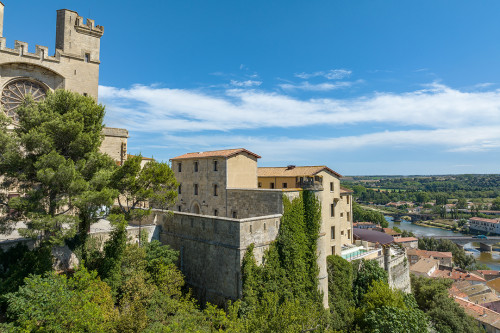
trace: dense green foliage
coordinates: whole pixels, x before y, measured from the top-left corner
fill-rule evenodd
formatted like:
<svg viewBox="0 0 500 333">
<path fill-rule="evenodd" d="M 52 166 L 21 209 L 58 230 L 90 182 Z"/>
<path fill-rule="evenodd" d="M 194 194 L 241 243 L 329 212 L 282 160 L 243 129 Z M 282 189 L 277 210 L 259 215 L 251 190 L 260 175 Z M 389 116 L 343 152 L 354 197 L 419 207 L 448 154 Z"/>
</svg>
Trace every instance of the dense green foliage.
<svg viewBox="0 0 500 333">
<path fill-rule="evenodd" d="M 380 224 L 383 228 L 387 228 L 389 224 L 382 213 L 373 210 L 362 208 L 358 203 L 354 202 L 352 206 L 353 212 L 353 218 L 355 222 L 372 222 L 378 224 Z"/>
<path fill-rule="evenodd" d="M 110 185 L 120 193 L 118 200 L 120 211 L 125 216 L 126 220 L 139 219 L 149 214 L 150 210 L 137 209 L 142 204 L 148 203 L 152 206 L 159 208 L 165 209 L 171 206 L 175 203 L 177 196 L 177 189 L 178 185 L 173 172 L 167 163 L 161 163 L 154 160 L 150 161 L 143 167 L 141 167 L 142 156 L 133 156 L 125 161 L 122 167 L 118 168 L 111 176 Z"/>
<path fill-rule="evenodd" d="M 4 176 L 0 186 L 3 190 L 19 192 L 20 196 L 12 198 L 0 197 L 0 205 L 3 209 L 2 224 L 5 231 L 20 221 L 26 223 L 27 228 L 19 230 L 23 235 L 40 239 L 43 245 L 61 244 L 64 240 L 73 236 L 78 229 L 85 234 L 91 223 L 97 221 L 101 214 L 101 207 L 111 205 L 118 192 L 107 186 L 114 162 L 106 155 L 100 153 L 102 121 L 104 116 L 104 107 L 95 103 L 93 98 L 61 90 L 54 93 L 49 92 L 46 99 L 37 103 L 29 99 L 17 109 L 20 121 L 13 131 L 8 130 L 5 119 L 0 122 L 0 169 L 0 176 Z"/>
<path fill-rule="evenodd" d="M 488 268 L 476 262 L 476 259 L 471 255 L 466 253 L 464 249 L 461 248 L 450 240 L 429 238 L 425 237 L 421 237 L 418 241 L 418 248 L 424 250 L 446 252 L 452 252 L 454 264 L 462 269 L 471 271 L 478 269 L 488 269 Z"/>
<path fill-rule="evenodd" d="M 428 332 L 428 320 L 424 312 L 419 309 L 413 295 L 409 294 L 405 294 L 398 290 L 391 289 L 388 284 L 382 281 L 374 281 L 363 296 L 361 305 L 357 310 L 358 324 L 363 332 L 371 332 L 375 333 L 382 332 Z"/>
<path fill-rule="evenodd" d="M 330 322 L 330 327 L 337 331 L 346 332 L 427 332 L 428 320 L 424 313 L 419 309 L 412 295 L 406 295 L 399 291 L 391 289 L 387 282 L 387 273 L 374 261 L 359 260 L 350 263 L 338 256 L 330 256 L 327 258 L 328 266 L 329 290 Z"/>
<path fill-rule="evenodd" d="M 478 325 L 475 319 L 465 314 L 464 310 L 449 296 L 448 289 L 453 281 L 442 279 L 431 279 L 423 277 L 416 277 L 412 276 L 412 289 L 417 303 L 420 309 L 424 311 L 429 317 L 437 332 L 444 333 L 479 333 L 484 331 Z"/>
<path fill-rule="evenodd" d="M 339 256 L 328 256 L 327 259 L 329 301 L 330 313 L 330 325 L 335 330 L 346 330 L 353 326 L 355 301 L 353 297 L 353 279 L 354 277 L 352 264 L 350 263 Z"/>
<path fill-rule="evenodd" d="M 321 301 L 322 297 L 318 291 L 317 244 L 321 219 L 319 203 L 313 192 L 305 191 L 301 196 L 291 201 L 284 196 L 284 212 L 281 222 L 278 237 L 265 254 L 262 265 L 257 265 L 254 256 L 252 245 L 248 248 L 242 263 L 243 293 L 241 311 L 245 325 L 253 331 L 280 331 L 292 332 L 299 327 L 325 327 L 327 320 Z M 281 316 L 297 318 L 287 321 Z"/>
</svg>

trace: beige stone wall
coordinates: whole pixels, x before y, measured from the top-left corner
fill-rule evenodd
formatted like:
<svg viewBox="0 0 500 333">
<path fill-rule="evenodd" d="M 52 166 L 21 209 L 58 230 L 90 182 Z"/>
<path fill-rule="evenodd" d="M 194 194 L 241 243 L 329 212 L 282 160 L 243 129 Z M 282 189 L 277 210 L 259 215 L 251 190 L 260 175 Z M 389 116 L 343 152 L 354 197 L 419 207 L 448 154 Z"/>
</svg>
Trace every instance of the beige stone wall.
<svg viewBox="0 0 500 333">
<path fill-rule="evenodd" d="M 258 187 L 257 180 L 257 159 L 256 157 L 245 152 L 227 158 L 227 188 L 246 188 L 255 189 Z"/>
<path fill-rule="evenodd" d="M 102 133 L 104 138 L 100 148 L 100 152 L 107 154 L 114 160 L 118 162 L 123 163 L 127 158 L 127 149 L 128 131 L 124 129 L 116 128 L 112 128 L 104 127 Z"/>
<path fill-rule="evenodd" d="M 172 161 L 172 166 L 175 176 L 181 187 L 181 192 L 178 196 L 178 200 L 175 207 L 175 211 L 190 212 L 194 212 L 197 206 L 201 214 L 213 216 L 216 209 L 218 216 L 229 216 L 230 212 L 226 212 L 226 200 L 227 196 L 226 185 L 226 162 L 225 158 L 217 158 L 186 159 Z M 195 184 L 198 184 L 198 196 L 194 192 Z M 214 170 L 214 161 L 217 161 L 217 171 Z M 194 166 L 198 162 L 198 171 L 196 172 Z M 215 195 L 214 185 L 217 185 L 217 195 Z M 181 170 L 179 173 L 179 162 L 181 165 Z"/>
<path fill-rule="evenodd" d="M 236 218 L 246 218 L 277 214 L 282 214 L 283 210 L 283 201 L 282 199 L 284 191 L 280 190 L 248 189 L 227 189 L 227 204 L 229 215 L 227 216 L 233 216 L 233 212 L 236 213 Z"/>
<path fill-rule="evenodd" d="M 241 263 L 246 249 L 251 243 L 255 244 L 256 259 L 261 262 L 264 251 L 276 237 L 278 232 L 280 215 L 276 215 L 247 219 L 235 219 L 220 217 L 214 217 L 178 212 L 169 213 L 158 211 L 153 211 L 157 216 L 158 223 L 162 224 L 161 241 L 180 251 L 180 266 L 188 284 L 194 288 L 195 294 L 201 301 L 208 301 L 218 304 L 222 304 L 228 300 L 235 300 L 241 297 Z"/>
<path fill-rule="evenodd" d="M 57 17 L 56 42 L 57 49 L 52 52 L 53 56 L 49 56 L 49 48 L 44 46 L 29 46 L 26 42 L 12 41 L 15 47 L 7 47 L 7 39 L 0 36 L 0 90 L 13 79 L 27 77 L 37 80 L 52 90 L 59 89 L 65 89 L 88 95 L 97 99 L 98 93 L 100 38 L 103 33 L 103 28 L 95 26 L 92 20 L 87 21 L 88 25 L 83 24 L 83 18 L 79 17 L 77 13 L 69 10 L 59 10 Z M 87 63 L 85 54 L 90 55 Z"/>
<path fill-rule="evenodd" d="M 258 180 L 259 186 L 260 184 L 259 188 L 266 189 L 270 189 L 272 188 L 271 184 L 274 184 L 274 188 L 278 189 L 287 188 L 295 188 L 297 184 L 296 179 L 295 177 L 259 177 Z M 282 185 L 286 184 L 286 187 Z"/>
</svg>

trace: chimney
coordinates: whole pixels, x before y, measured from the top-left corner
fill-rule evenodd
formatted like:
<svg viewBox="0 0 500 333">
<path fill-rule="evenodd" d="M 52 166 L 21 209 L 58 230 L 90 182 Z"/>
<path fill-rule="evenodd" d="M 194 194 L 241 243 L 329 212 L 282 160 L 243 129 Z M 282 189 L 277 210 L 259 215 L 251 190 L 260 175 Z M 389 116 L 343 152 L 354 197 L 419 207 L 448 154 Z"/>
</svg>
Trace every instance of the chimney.
<svg viewBox="0 0 500 333">
<path fill-rule="evenodd" d="M 3 26 L 4 10 L 4 5 L 0 0 L 0 38 L 3 37 Z"/>
</svg>

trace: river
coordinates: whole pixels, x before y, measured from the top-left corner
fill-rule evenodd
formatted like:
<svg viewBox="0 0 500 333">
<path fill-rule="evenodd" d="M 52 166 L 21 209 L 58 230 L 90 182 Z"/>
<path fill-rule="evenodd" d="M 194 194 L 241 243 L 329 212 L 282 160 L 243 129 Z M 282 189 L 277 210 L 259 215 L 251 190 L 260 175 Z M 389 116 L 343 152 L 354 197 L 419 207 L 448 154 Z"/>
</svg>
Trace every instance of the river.
<svg viewBox="0 0 500 333">
<path fill-rule="evenodd" d="M 417 237 L 442 236 L 459 236 L 464 234 L 458 232 L 437 228 L 428 227 L 416 225 L 406 221 L 400 222 L 394 222 L 392 217 L 386 215 L 385 219 L 389 222 L 389 228 L 396 226 L 402 230 L 412 231 Z M 476 249 L 480 245 L 477 243 L 464 245 L 464 249 L 468 252 L 466 253 L 472 254 L 476 258 L 478 262 L 485 264 L 494 270 L 500 270 L 500 250 L 495 248 L 493 252 L 482 252 Z"/>
</svg>

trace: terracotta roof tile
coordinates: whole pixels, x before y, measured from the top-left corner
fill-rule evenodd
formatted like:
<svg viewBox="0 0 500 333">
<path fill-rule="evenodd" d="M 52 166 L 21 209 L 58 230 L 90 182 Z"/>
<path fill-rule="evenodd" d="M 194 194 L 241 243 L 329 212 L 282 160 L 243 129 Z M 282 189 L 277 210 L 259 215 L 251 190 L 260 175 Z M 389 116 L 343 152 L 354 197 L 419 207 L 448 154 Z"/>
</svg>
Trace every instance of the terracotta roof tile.
<svg viewBox="0 0 500 333">
<path fill-rule="evenodd" d="M 169 160 L 189 159 L 198 158 L 221 157 L 230 157 L 236 155 L 240 153 L 245 152 L 257 158 L 261 158 L 262 157 L 258 155 L 243 148 L 239 148 L 235 149 L 232 149 L 212 151 L 201 152 L 197 152 L 189 153 L 172 158 Z"/>
<path fill-rule="evenodd" d="M 329 168 L 325 166 L 296 166 L 291 168 L 289 167 L 258 167 L 258 177 L 290 177 L 311 176 L 315 175 L 321 171 L 326 170 L 332 173 L 338 177 L 342 177 L 341 175 Z"/>
<path fill-rule="evenodd" d="M 431 276 L 435 278 L 446 278 L 456 280 L 456 281 L 461 280 L 473 281 L 486 282 L 486 280 L 478 275 L 472 273 L 459 271 L 454 269 L 452 270 L 443 270 L 439 269 L 434 272 Z"/>
<path fill-rule="evenodd" d="M 340 188 L 340 192 L 343 193 L 353 193 L 354 191 L 350 189 L 346 188 L 345 188 L 341 186 Z"/>
<path fill-rule="evenodd" d="M 488 324 L 500 330 L 500 314 L 493 311 L 480 305 L 475 304 L 471 302 L 459 297 L 454 297 L 455 301 L 464 309 L 466 313 L 472 316 L 477 320 L 484 323 Z"/>
<path fill-rule="evenodd" d="M 439 258 L 443 257 L 452 258 L 452 253 L 450 252 L 429 251 L 425 250 L 415 249 L 409 249 L 407 252 L 408 255 L 417 255 L 417 256 L 430 258 L 431 257 L 439 257 Z"/>
</svg>

